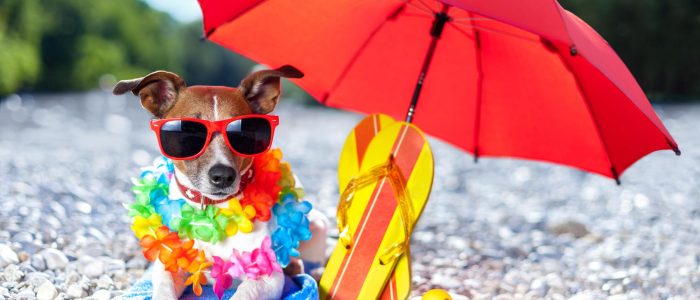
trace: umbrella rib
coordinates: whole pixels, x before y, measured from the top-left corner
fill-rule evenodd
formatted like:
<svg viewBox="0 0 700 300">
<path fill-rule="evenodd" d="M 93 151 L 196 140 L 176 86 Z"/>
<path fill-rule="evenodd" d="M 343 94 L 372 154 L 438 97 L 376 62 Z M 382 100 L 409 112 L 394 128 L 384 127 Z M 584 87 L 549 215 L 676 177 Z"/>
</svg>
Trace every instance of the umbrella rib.
<svg viewBox="0 0 700 300">
<path fill-rule="evenodd" d="M 635 103 L 633 103 L 636 108 L 644 115 L 645 115 L 647 120 L 664 135 L 664 138 L 667 142 L 672 151 L 678 156 L 681 154 L 680 150 L 676 142 L 672 138 L 665 127 L 657 125 L 656 123 L 652 121 L 650 116 L 649 116 Z M 562 13 L 563 8 L 560 3 L 555 0 L 553 4 L 557 6 L 557 11 L 568 36 L 571 39 L 571 34 L 569 33 L 569 29 Z M 618 85 L 613 82 L 613 86 L 621 93 L 631 99 Z M 591 63 L 591 64 L 597 71 L 606 76 L 607 76 L 599 67 Z M 570 51 L 571 50 L 576 50 L 575 46 L 571 40 Z M 575 54 L 584 57 L 583 53 L 579 53 Z"/>
<path fill-rule="evenodd" d="M 477 96 L 475 106 L 475 114 L 474 125 L 473 140 L 474 150 L 473 148 L 474 160 L 476 162 L 478 162 L 479 154 L 479 144 L 482 107 L 483 79 L 483 70 L 482 65 L 483 61 L 481 55 L 481 44 L 480 33 L 476 27 L 472 26 L 472 30 L 474 35 L 474 40 L 477 71 Z M 473 24 L 473 20 L 469 21 Z M 471 17 L 471 12 L 469 12 L 469 13 Z"/>
<path fill-rule="evenodd" d="M 574 79 L 576 86 L 580 93 L 589 115 L 596 129 L 597 134 L 607 157 L 610 165 L 610 171 L 613 178 L 619 186 L 621 183 L 619 176 L 620 175 L 614 164 L 609 148 L 605 139 L 604 139 L 602 130 L 599 122 L 592 110 L 590 104 L 589 97 L 582 85 L 578 76 L 573 70 L 571 66 L 562 55 L 560 51 L 556 51 L 562 63 L 572 75 Z"/>
<path fill-rule="evenodd" d="M 401 1 L 403 4 L 399 6 L 390 13 L 385 19 L 381 21 L 375 29 L 371 32 L 353 55 L 338 77 L 334 83 L 325 95 L 321 101 L 323 104 L 327 104 L 328 99 L 333 92 L 337 89 L 349 72 L 350 69 L 363 52 L 366 47 L 373 38 L 381 29 L 385 25 L 387 21 L 393 18 L 403 10 L 405 5 L 409 2 Z"/>
<path fill-rule="evenodd" d="M 616 169 L 608 146 L 606 140 L 604 139 L 601 127 L 591 108 L 590 104 L 589 97 L 580 81 L 579 77 L 568 62 L 562 55 L 560 51 L 555 51 L 564 65 L 572 75 L 575 81 L 577 87 L 582 96 L 585 105 L 593 123 L 596 129 L 597 133 L 609 162 L 611 174 L 618 186 L 621 182 L 619 176 L 620 175 Z M 563 27 L 566 32 L 568 38 L 571 39 L 568 27 L 561 12 L 562 7 L 558 2 L 553 0 L 553 3 L 562 23 Z M 572 44 L 570 49 L 574 47 L 572 42 Z"/>
</svg>

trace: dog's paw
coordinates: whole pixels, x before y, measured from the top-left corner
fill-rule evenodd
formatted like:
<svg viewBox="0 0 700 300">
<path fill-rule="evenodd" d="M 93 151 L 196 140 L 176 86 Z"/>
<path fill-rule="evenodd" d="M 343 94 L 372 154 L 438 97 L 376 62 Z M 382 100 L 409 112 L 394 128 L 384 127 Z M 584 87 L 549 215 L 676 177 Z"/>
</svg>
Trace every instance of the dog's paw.
<svg viewBox="0 0 700 300">
<path fill-rule="evenodd" d="M 239 285 L 231 300 L 256 300 L 279 299 L 281 298 L 285 280 L 283 273 L 275 272 L 269 275 L 261 277 L 255 280 L 246 279 Z"/>
<path fill-rule="evenodd" d="M 302 260 L 294 258 L 293 257 L 287 267 L 284 268 L 284 274 L 290 276 L 295 276 L 304 273 L 304 268 Z"/>
<path fill-rule="evenodd" d="M 152 299 L 165 300 L 176 300 L 179 298 L 174 288 L 173 289 L 169 289 L 165 288 L 166 289 L 160 288 L 162 289 L 154 289 Z"/>
</svg>

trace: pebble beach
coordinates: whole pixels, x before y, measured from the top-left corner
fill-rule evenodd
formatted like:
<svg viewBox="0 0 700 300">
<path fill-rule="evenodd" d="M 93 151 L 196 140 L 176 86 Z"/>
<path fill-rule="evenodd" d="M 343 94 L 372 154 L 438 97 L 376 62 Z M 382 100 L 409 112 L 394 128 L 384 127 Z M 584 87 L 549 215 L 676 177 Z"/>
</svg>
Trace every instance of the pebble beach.
<svg viewBox="0 0 700 300">
<path fill-rule="evenodd" d="M 623 174 L 621 187 L 610 179 L 553 164 L 520 160 L 481 158 L 476 165 L 471 156 L 434 138 L 430 140 L 436 163 L 432 196 L 412 237 L 413 293 L 417 296 L 430 289 L 441 288 L 470 299 L 700 299 L 700 104 L 665 104 L 654 107 L 684 152 L 679 158 L 670 151 L 657 152 L 641 160 Z M 148 265 L 131 230 L 123 204 L 132 201 L 130 178 L 159 155 L 154 135 L 148 128 L 149 117 L 134 96 L 115 96 L 102 90 L 85 93 L 46 95 L 12 95 L 0 100 L 0 279 L 0 299 L 110 299 L 118 297 L 143 275 Z M 346 136 L 362 115 L 284 101 L 276 112 L 282 119 L 274 141 L 303 182 L 309 201 L 333 220 L 338 197 L 337 160 Z"/>
</svg>

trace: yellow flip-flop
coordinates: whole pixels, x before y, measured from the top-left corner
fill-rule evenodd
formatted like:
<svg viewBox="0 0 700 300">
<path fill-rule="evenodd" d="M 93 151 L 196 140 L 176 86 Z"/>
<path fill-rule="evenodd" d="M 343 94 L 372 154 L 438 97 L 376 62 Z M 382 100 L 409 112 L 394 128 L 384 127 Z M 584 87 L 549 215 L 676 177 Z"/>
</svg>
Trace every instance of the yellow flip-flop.
<svg viewBox="0 0 700 300">
<path fill-rule="evenodd" d="M 342 157 L 351 159 L 341 160 L 339 171 L 340 186 L 343 191 L 338 216 L 341 238 L 329 260 L 320 283 L 321 299 L 378 299 L 385 294 L 389 297 L 406 298 L 410 290 L 410 269 L 407 239 L 426 202 L 431 188 L 433 176 L 433 159 L 430 148 L 421 131 L 413 125 L 401 122 L 392 123 L 389 117 L 371 116 L 372 122 L 378 122 L 380 126 L 368 146 L 363 157 L 357 140 L 359 130 L 354 130 L 346 143 Z M 398 272 L 393 272 L 398 264 L 402 265 Z M 391 276 L 394 284 L 386 285 Z M 359 173 L 354 166 L 360 165 Z M 356 154 L 349 154 L 345 152 L 352 151 Z"/>
<path fill-rule="evenodd" d="M 371 140 L 385 127 L 396 122 L 392 117 L 382 114 L 371 114 L 360 121 L 347 138 L 340 156 L 338 171 L 338 181 L 340 187 L 345 187 L 351 179 L 359 173 L 361 163 Z M 412 277 L 410 259 L 410 255 L 403 255 L 399 260 L 379 299 L 385 300 L 408 299 L 412 286 Z M 420 216 L 413 216 L 417 218 Z"/>
</svg>

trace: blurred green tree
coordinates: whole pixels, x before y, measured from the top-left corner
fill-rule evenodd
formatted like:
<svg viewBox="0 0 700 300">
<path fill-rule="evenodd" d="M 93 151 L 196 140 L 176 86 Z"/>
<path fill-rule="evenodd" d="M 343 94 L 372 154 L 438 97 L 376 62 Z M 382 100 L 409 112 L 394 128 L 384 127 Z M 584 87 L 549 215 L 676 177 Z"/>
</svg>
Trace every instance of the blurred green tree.
<svg viewBox="0 0 700 300">
<path fill-rule="evenodd" d="M 177 72 L 181 71 L 182 53 L 178 28 L 179 24 L 167 15 L 149 8 L 145 3 L 135 0 L 105 1 L 64 0 L 60 1 L 48 0 L 41 0 L 43 15 L 45 23 L 41 41 L 41 59 L 43 67 L 37 88 L 52 91 L 84 89 L 95 87 L 100 76 L 104 74 L 112 74 L 119 78 L 139 77 L 155 69 L 167 69 Z"/>
<path fill-rule="evenodd" d="M 153 70 L 164 69 L 179 73 L 191 84 L 210 84 L 235 86 L 254 63 L 212 43 L 199 41 L 202 33 L 200 22 L 181 24 L 168 15 L 150 8 L 143 0 L 0 0 L 0 96 L 21 90 L 50 91 L 81 90 L 94 88 L 103 74 L 110 74 L 118 78 L 129 78 L 142 76 Z M 561 0 L 563 6 L 580 16 L 600 32 L 620 55 L 645 90 L 654 100 L 700 98 L 700 57 L 697 53 L 700 46 L 700 0 L 659 1 L 655 0 Z M 306 95 L 296 87 L 291 87 L 285 94 L 299 96 Z"/>
<path fill-rule="evenodd" d="M 41 20 L 40 5 L 38 0 L 0 0 L 0 95 L 8 94 L 26 85 L 33 85 L 38 78 L 41 70 L 41 65 L 39 57 L 39 44 L 41 36 L 41 22 L 36 20 Z"/>
<path fill-rule="evenodd" d="M 700 96 L 700 29 L 700 0 L 676 0 L 670 1 L 648 0 L 562 0 L 562 5 L 583 19 L 599 32 L 617 52 L 633 73 L 644 90 L 648 94 L 655 100 L 673 100 Z"/>
</svg>

